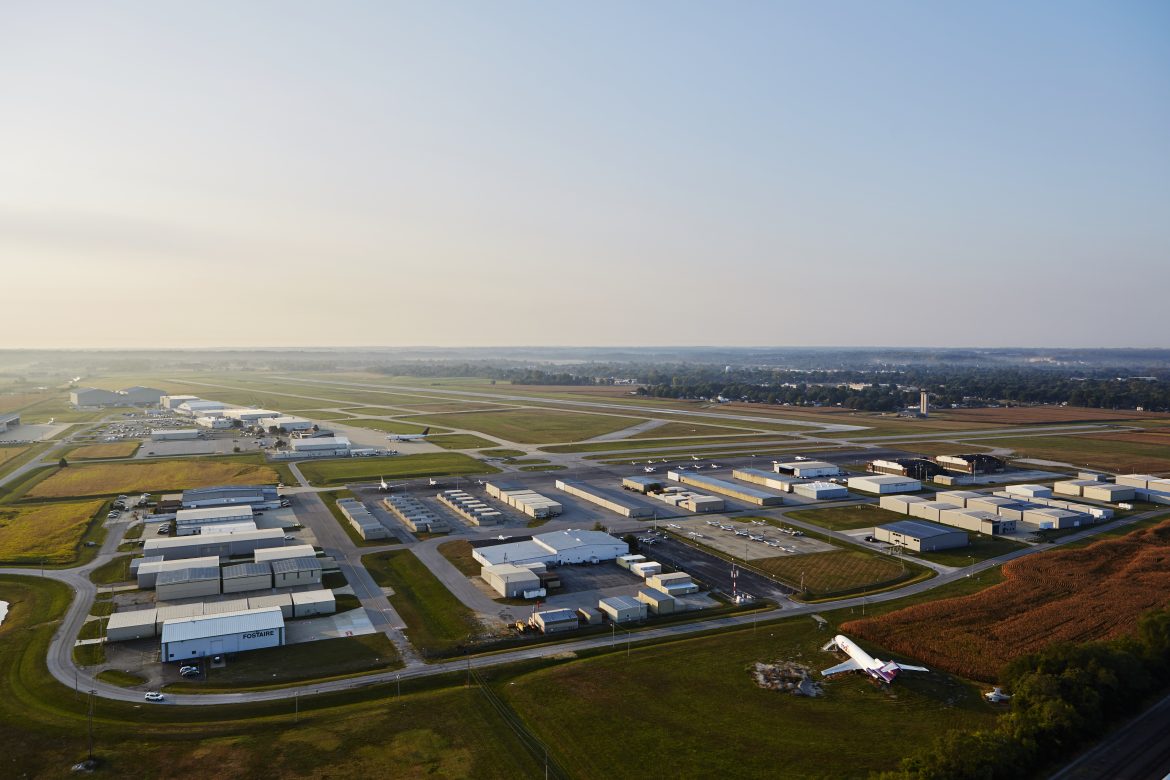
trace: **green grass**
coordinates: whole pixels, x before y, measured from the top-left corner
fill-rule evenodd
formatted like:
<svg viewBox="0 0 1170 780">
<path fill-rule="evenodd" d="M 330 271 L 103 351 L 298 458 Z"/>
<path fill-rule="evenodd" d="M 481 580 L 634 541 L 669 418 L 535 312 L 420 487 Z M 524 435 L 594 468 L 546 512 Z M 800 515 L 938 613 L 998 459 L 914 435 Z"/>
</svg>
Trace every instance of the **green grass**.
<svg viewBox="0 0 1170 780">
<path fill-rule="evenodd" d="M 480 576 L 482 565 L 472 557 L 472 547 L 469 541 L 457 539 L 440 544 L 437 548 L 438 552 L 467 577 Z"/>
<path fill-rule="evenodd" d="M 104 663 L 106 659 L 105 646 L 99 643 L 76 646 L 73 649 L 72 654 L 75 663 L 80 666 L 93 666 Z"/>
<path fill-rule="evenodd" d="M 542 447 L 544 451 L 554 453 L 598 453 L 643 450 L 654 451 L 666 448 L 692 448 L 710 445 L 729 444 L 742 444 L 746 446 L 766 442 L 777 442 L 784 446 L 795 446 L 800 442 L 777 435 L 757 434 L 748 433 L 747 435 L 703 438 L 631 439 L 604 442 L 599 442 L 565 445 L 557 445 Z"/>
<path fill-rule="evenodd" d="M 97 443 L 69 449 L 64 455 L 68 460 L 84 460 L 122 458 L 128 458 L 134 455 L 141 445 L 141 441 L 133 440 L 108 443 Z"/>
<path fill-rule="evenodd" d="M 100 585 L 109 585 L 117 583 L 127 582 L 131 580 L 130 563 L 134 556 L 128 555 L 121 555 L 114 558 L 91 571 L 88 576 L 93 583 Z"/>
<path fill-rule="evenodd" d="M 827 552 L 759 559 L 750 562 L 753 567 L 773 575 L 787 584 L 799 588 L 803 580 L 806 598 L 819 599 L 882 588 L 914 577 L 917 571 L 890 557 L 857 549 L 846 549 Z"/>
<path fill-rule="evenodd" d="M 874 526 L 905 518 L 895 513 L 880 509 L 876 506 L 867 504 L 798 510 L 786 513 L 786 517 L 812 524 L 830 530 L 847 530 Z"/>
<path fill-rule="evenodd" d="M 818 670 L 837 662 L 835 655 L 819 650 L 835 630 L 819 630 L 813 619 L 802 617 L 716 635 L 634 648 L 628 657 L 622 652 L 603 654 L 532 672 L 490 671 L 494 686 L 577 779 L 617 777 L 613 758 L 598 746 L 621 743 L 624 756 L 637 756 L 638 767 L 667 767 L 671 777 L 800 778 L 866 777 L 872 772 L 895 769 L 913 745 L 927 743 L 951 729 L 974 729 L 992 725 L 997 714 L 980 699 L 978 688 L 944 674 L 904 675 L 886 694 L 861 677 L 850 674 L 825 683 L 826 695 L 812 700 L 761 689 L 748 677 L 747 668 L 756 661 L 794 660 Z M 848 617 L 827 613 L 833 624 Z"/>
<path fill-rule="evenodd" d="M 299 719 L 291 701 L 247 702 L 230 706 L 176 707 L 97 699 L 93 723 L 94 747 L 105 777 L 205 776 L 210 772 L 229 778 L 287 776 L 343 777 L 364 776 L 479 778 L 499 780 L 542 776 L 542 768 L 477 690 L 463 688 L 460 674 L 422 680 L 402 680 L 402 699 L 396 699 L 394 683 L 299 698 Z M 44 664 L 50 640 L 72 596 L 63 584 L 31 578 L 0 577 L 0 597 L 14 605 L 0 631 L 0 729 L 6 745 L 19 745 L 19 750 L 3 750 L 4 777 L 56 777 L 68 774 L 68 767 L 85 757 L 87 750 L 87 697 L 53 680 Z"/>
<path fill-rule="evenodd" d="M 422 432 L 426 426 L 396 421 L 364 418 L 355 418 L 357 419 L 346 420 L 344 424 L 388 433 L 401 434 L 417 434 Z M 441 433 L 447 430 L 432 427 L 433 432 Z"/>
<path fill-rule="evenodd" d="M 392 588 L 395 592 L 388 598 L 407 626 L 407 634 L 412 644 L 425 658 L 438 658 L 456 655 L 471 643 L 483 630 L 474 613 L 462 604 L 426 567 L 410 550 L 398 550 L 363 556 L 362 563 L 380 586 Z"/>
<path fill-rule="evenodd" d="M 568 412 L 535 408 L 485 412 L 457 413 L 427 417 L 415 417 L 410 420 L 426 425 L 446 425 L 480 432 L 506 441 L 529 444 L 579 441 L 630 427 L 644 421 L 642 418 Z"/>
<path fill-rule="evenodd" d="M 307 681 L 321 681 L 399 669 L 403 665 L 393 644 L 385 634 L 378 633 L 361 636 L 331 639 L 257 650 L 228 657 L 226 665 L 220 669 L 208 669 L 206 680 L 174 682 L 164 687 L 167 692 L 200 693 L 231 692 L 241 690 L 259 690 L 282 687 Z"/>
<path fill-rule="evenodd" d="M 147 680 L 139 675 L 126 671 L 110 669 L 99 672 L 96 676 L 98 680 L 122 687 L 135 687 L 146 684 Z"/>
<path fill-rule="evenodd" d="M 103 600 L 101 601 L 95 600 L 90 610 L 90 615 L 95 617 L 104 618 L 108 618 L 115 610 L 115 603 L 111 600 Z"/>
<path fill-rule="evenodd" d="M 1120 473 L 1141 473 L 1170 471 L 1170 450 L 1164 444 L 1156 443 L 1110 440 L 1087 435 L 1083 436 L 1047 436 L 983 439 L 977 439 L 980 444 L 1013 449 L 1018 457 L 1041 459 L 1100 469 Z"/>
<path fill-rule="evenodd" d="M 558 471 L 567 469 L 567 466 L 558 464 L 545 464 L 543 465 L 529 465 L 520 467 L 520 471 L 533 472 Z"/>
<path fill-rule="evenodd" d="M 1023 543 L 1000 537 L 988 536 L 981 534 L 969 533 L 969 543 L 967 547 L 924 553 L 907 553 L 910 558 L 919 558 L 947 566 L 964 567 L 974 562 L 978 562 L 1010 553 L 1029 546 Z"/>
<path fill-rule="evenodd" d="M 448 434 L 446 435 L 431 436 L 426 440 L 430 443 L 445 449 L 477 449 L 494 446 L 495 442 L 470 434 Z"/>
<path fill-rule="evenodd" d="M 528 453 L 522 450 L 503 448 L 483 449 L 479 454 L 484 456 L 495 457 L 513 458 L 523 456 Z"/>
<path fill-rule="evenodd" d="M 381 477 L 397 479 L 420 477 L 495 473 L 500 471 L 491 465 L 461 453 L 425 453 L 416 455 L 320 460 L 301 463 L 299 467 L 302 473 L 313 485 L 322 486 L 340 485 L 352 482 L 367 482 L 376 481 Z"/>
<path fill-rule="evenodd" d="M 0 562 L 22 565 L 46 564 L 64 566 L 92 560 L 97 548 L 84 546 L 87 541 L 97 541 L 105 537 L 101 518 L 107 502 L 92 500 L 80 502 L 61 502 L 23 506 L 0 506 Z"/>
</svg>

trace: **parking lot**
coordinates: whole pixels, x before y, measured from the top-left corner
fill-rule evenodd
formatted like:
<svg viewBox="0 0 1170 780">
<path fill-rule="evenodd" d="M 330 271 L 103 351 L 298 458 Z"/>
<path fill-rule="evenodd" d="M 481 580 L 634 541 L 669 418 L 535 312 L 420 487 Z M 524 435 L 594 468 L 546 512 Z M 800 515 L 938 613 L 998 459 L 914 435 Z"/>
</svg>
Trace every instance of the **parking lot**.
<svg viewBox="0 0 1170 780">
<path fill-rule="evenodd" d="M 634 596 L 639 590 L 647 587 L 643 579 L 613 562 L 606 562 L 594 565 L 585 564 L 561 566 L 551 570 L 561 577 L 563 587 L 551 593 L 542 603 L 540 609 L 573 608 L 589 607 L 596 608 L 600 599 L 619 595 Z M 678 604 L 689 609 L 698 609 L 717 606 L 719 602 L 704 594 L 691 594 Z"/>
<path fill-rule="evenodd" d="M 739 572 L 736 578 L 738 592 L 750 594 L 755 597 L 779 601 L 793 593 L 794 589 L 751 571 L 743 569 L 706 551 L 670 537 L 660 538 L 654 544 L 642 546 L 638 551 L 650 558 L 691 574 L 695 580 L 726 595 L 730 595 L 733 589 L 732 578 L 733 568 Z"/>
<path fill-rule="evenodd" d="M 688 537 L 704 545 L 736 558 L 747 560 L 830 551 L 836 548 L 828 543 L 805 536 L 792 536 L 769 524 L 729 518 L 695 518 L 673 520 L 663 525 L 678 535 Z"/>
</svg>

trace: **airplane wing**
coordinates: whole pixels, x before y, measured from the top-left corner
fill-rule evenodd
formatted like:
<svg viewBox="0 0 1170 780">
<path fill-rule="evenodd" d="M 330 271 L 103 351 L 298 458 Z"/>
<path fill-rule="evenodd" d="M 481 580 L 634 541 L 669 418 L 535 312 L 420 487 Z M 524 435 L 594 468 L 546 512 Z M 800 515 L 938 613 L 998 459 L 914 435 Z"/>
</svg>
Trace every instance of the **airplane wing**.
<svg viewBox="0 0 1170 780">
<path fill-rule="evenodd" d="M 930 671 L 928 668 L 900 663 L 897 663 L 898 667 L 903 670 L 907 671 L 926 672 Z"/>
<path fill-rule="evenodd" d="M 828 676 L 848 671 L 852 671 L 861 670 L 861 665 L 852 658 L 844 662 L 821 672 L 822 676 Z"/>
</svg>

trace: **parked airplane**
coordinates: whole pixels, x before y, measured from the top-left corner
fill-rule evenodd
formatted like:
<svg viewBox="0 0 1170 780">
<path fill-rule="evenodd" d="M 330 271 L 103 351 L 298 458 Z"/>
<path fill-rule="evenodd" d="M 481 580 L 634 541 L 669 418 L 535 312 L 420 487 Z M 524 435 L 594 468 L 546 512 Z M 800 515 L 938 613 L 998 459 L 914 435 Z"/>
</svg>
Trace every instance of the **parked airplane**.
<svg viewBox="0 0 1170 780">
<path fill-rule="evenodd" d="M 900 671 L 917 671 L 926 672 L 931 671 L 924 667 L 902 664 L 892 661 L 884 662 L 871 656 L 844 635 L 837 635 L 821 649 L 826 650 L 839 650 L 849 655 L 849 660 L 820 672 L 824 677 L 848 671 L 862 670 L 879 682 L 892 683 Z"/>
<path fill-rule="evenodd" d="M 692 461 L 698 461 L 699 459 L 697 456 L 692 454 L 691 457 L 690 455 Z"/>
<path fill-rule="evenodd" d="M 406 483 L 390 484 L 385 481 L 384 477 L 380 477 L 379 488 L 380 492 L 393 492 L 395 488 L 404 487 Z"/>
<path fill-rule="evenodd" d="M 389 434 L 386 438 L 391 441 L 400 442 L 420 441 L 425 439 L 429 434 L 430 429 L 428 425 L 420 434 Z"/>
<path fill-rule="evenodd" d="M 656 470 L 656 468 L 652 466 L 648 466 L 644 467 L 644 472 L 647 473 L 654 473 Z"/>
<path fill-rule="evenodd" d="M 54 424 L 55 420 L 55 418 L 50 418 L 47 423 L 49 425 L 50 425 Z"/>
</svg>

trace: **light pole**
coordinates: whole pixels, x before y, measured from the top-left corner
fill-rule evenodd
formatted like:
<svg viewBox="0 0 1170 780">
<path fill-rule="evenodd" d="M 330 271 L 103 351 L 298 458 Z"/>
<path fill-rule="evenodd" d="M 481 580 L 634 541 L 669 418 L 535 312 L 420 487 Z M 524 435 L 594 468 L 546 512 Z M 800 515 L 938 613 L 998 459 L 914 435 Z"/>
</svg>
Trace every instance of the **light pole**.
<svg viewBox="0 0 1170 780">
<path fill-rule="evenodd" d="M 299 690 L 294 692 L 294 700 L 295 704 L 294 717 L 294 723 L 299 723 Z"/>
<path fill-rule="evenodd" d="M 92 763 L 94 759 L 93 752 L 93 729 L 92 724 L 93 718 L 95 690 L 89 689 L 88 725 L 88 760 Z"/>
</svg>

